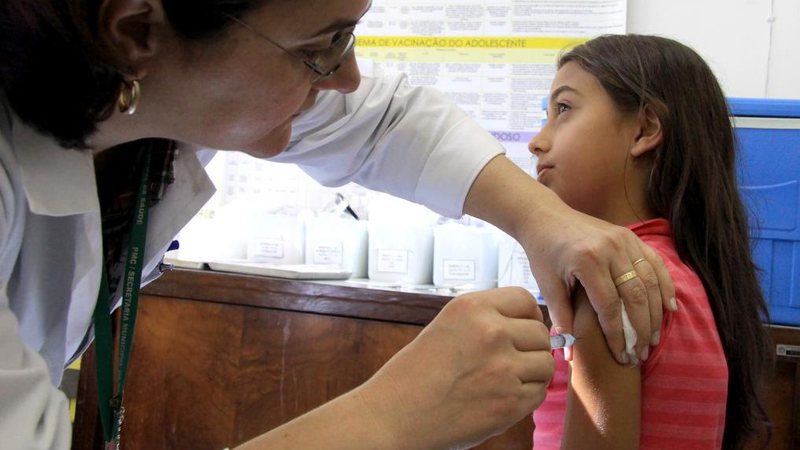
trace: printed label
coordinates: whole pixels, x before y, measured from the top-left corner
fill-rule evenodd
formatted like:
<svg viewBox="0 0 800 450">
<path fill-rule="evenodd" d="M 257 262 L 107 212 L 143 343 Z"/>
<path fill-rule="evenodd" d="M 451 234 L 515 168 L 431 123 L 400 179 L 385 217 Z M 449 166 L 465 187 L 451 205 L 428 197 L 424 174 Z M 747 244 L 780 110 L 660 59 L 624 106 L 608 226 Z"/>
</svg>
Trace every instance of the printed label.
<svg viewBox="0 0 800 450">
<path fill-rule="evenodd" d="M 284 257 L 284 244 L 282 238 L 258 238 L 251 240 L 250 244 L 251 252 L 249 256 L 251 259 L 256 258 L 277 258 L 279 259 Z"/>
<path fill-rule="evenodd" d="M 341 241 L 317 241 L 312 243 L 311 252 L 312 260 L 313 264 L 342 265 L 343 263 L 343 245 Z"/>
<path fill-rule="evenodd" d="M 408 250 L 400 250 L 378 249 L 377 252 L 377 271 L 384 273 L 391 273 L 408 274 Z"/>
<path fill-rule="evenodd" d="M 471 280 L 475 280 L 475 260 L 443 260 L 443 278 L 446 280 L 463 280 L 467 281 Z"/>
</svg>

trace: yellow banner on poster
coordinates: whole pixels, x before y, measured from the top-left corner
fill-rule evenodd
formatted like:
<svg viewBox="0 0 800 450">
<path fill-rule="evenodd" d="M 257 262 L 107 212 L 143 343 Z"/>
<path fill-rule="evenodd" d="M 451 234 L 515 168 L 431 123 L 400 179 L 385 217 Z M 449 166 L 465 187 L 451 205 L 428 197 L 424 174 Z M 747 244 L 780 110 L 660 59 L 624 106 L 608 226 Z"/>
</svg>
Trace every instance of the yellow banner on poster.
<svg viewBox="0 0 800 450">
<path fill-rule="evenodd" d="M 434 36 L 364 36 L 358 35 L 357 40 L 357 46 L 364 48 L 448 48 L 467 49 L 555 49 L 559 50 L 585 42 L 586 38 L 534 37 L 485 37 L 451 36 L 440 37 Z"/>
</svg>

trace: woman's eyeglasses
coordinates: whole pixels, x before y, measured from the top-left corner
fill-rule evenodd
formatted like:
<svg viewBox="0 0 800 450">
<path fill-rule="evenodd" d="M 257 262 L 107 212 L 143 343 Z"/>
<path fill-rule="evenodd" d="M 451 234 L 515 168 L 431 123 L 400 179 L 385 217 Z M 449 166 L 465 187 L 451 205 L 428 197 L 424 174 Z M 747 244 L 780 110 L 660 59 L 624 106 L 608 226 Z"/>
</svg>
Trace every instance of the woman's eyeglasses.
<svg viewBox="0 0 800 450">
<path fill-rule="evenodd" d="M 332 76 L 350 56 L 353 51 L 355 45 L 356 39 L 353 33 L 349 32 L 341 33 L 335 36 L 333 41 L 327 49 L 313 52 L 313 57 L 302 56 L 288 50 L 267 36 L 263 34 L 242 20 L 229 15 L 230 19 L 287 53 L 293 56 L 301 61 L 315 74 L 311 81 L 312 84 L 326 79 Z"/>
</svg>

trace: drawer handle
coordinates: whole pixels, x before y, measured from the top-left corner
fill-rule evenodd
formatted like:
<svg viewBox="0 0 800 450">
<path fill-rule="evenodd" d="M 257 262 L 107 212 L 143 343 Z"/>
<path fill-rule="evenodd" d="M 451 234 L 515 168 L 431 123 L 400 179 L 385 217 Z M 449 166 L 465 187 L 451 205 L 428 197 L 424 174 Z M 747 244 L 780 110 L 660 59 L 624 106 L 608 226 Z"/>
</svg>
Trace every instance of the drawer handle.
<svg viewBox="0 0 800 450">
<path fill-rule="evenodd" d="M 784 357 L 799 361 L 800 363 L 800 346 L 796 345 L 778 344 L 776 347 L 776 355 Z"/>
</svg>

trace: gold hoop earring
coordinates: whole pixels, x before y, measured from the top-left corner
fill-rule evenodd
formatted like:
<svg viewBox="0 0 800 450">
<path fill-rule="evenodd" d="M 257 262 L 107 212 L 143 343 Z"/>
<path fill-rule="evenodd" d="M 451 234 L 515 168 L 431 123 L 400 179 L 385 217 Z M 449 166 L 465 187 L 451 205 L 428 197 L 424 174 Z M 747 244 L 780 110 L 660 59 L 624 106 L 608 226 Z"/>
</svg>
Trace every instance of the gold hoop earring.
<svg viewBox="0 0 800 450">
<path fill-rule="evenodd" d="M 117 104 L 119 112 L 124 114 L 131 115 L 135 113 L 138 104 L 140 93 L 140 88 L 139 83 L 136 79 L 131 81 L 123 81 L 121 85 L 117 101 Z"/>
</svg>

